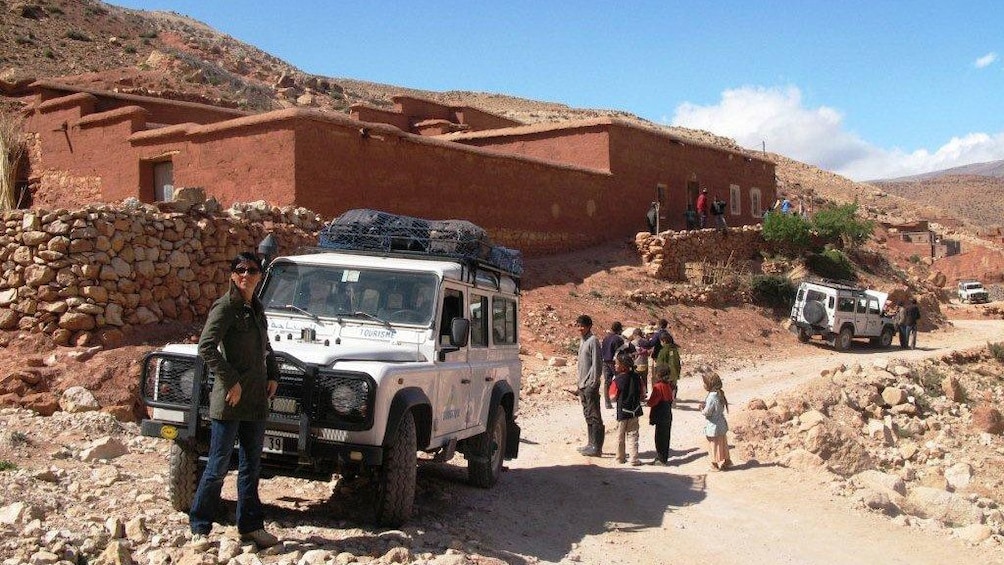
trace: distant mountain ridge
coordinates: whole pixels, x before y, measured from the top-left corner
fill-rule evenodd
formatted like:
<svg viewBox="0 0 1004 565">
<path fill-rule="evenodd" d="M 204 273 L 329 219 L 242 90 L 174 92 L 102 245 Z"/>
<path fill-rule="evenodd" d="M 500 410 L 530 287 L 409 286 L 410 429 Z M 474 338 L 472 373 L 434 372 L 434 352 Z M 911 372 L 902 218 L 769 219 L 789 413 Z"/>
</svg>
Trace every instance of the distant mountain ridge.
<svg viewBox="0 0 1004 565">
<path fill-rule="evenodd" d="M 909 182 L 929 180 L 949 176 L 978 176 L 987 177 L 1004 178 L 1004 160 L 997 160 L 988 162 L 975 163 L 947 169 L 908 176 L 886 179 L 873 180 L 868 182 L 875 184 Z"/>
</svg>

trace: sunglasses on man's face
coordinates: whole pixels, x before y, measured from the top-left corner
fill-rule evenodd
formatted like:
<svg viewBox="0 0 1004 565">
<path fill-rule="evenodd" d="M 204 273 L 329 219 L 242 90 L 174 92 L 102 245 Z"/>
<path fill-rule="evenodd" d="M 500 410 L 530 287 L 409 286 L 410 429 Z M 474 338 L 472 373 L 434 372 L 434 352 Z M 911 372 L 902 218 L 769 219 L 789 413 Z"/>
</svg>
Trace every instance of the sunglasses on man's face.
<svg viewBox="0 0 1004 565">
<path fill-rule="evenodd" d="M 260 273 L 260 270 L 253 267 L 239 266 L 234 268 L 233 272 L 240 275 L 255 275 Z"/>
</svg>

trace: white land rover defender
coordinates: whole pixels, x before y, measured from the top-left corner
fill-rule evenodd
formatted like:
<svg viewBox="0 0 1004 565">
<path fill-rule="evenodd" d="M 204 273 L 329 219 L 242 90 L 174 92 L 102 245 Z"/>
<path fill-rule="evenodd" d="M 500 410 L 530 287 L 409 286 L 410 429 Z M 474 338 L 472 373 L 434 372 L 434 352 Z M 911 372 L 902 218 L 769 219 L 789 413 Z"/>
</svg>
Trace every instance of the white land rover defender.
<svg viewBox="0 0 1004 565">
<path fill-rule="evenodd" d="M 989 294 L 985 287 L 978 281 L 974 279 L 967 279 L 958 281 L 958 295 L 961 303 L 985 303 L 989 302 Z"/>
<path fill-rule="evenodd" d="M 467 458 L 469 482 L 487 488 L 497 483 L 505 460 L 517 457 L 520 434 L 517 418 L 521 373 L 518 337 L 519 276 L 523 267 L 517 251 L 488 246 L 483 230 L 465 221 L 430 222 L 378 212 L 354 210 L 338 218 L 322 232 L 320 251 L 278 258 L 270 263 L 259 292 L 282 378 L 268 418 L 262 463 L 262 476 L 281 475 L 329 480 L 333 474 L 374 476 L 375 522 L 396 526 L 410 517 L 414 499 L 418 450 L 432 454 L 437 461 L 451 460 L 457 450 Z M 169 469 L 170 499 L 175 510 L 189 510 L 209 446 L 208 400 L 213 378 L 193 345 L 171 345 L 144 358 L 140 392 L 151 416 L 141 424 L 142 434 L 174 440 Z"/>
<path fill-rule="evenodd" d="M 886 348 L 890 346 L 896 331 L 892 319 L 885 314 L 887 294 L 839 282 L 826 280 L 803 281 L 797 291 L 790 315 L 792 322 L 790 329 L 797 334 L 799 341 L 805 343 L 817 335 L 839 350 L 849 350 L 854 338 L 869 338 L 871 343 Z"/>
</svg>

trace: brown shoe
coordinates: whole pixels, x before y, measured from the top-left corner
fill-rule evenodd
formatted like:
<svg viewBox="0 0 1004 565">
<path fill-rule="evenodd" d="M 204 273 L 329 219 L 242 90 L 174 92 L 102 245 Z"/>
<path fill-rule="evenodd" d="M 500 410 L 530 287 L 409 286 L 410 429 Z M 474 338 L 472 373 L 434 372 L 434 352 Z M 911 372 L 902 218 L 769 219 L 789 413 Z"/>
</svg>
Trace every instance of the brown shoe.
<svg viewBox="0 0 1004 565">
<path fill-rule="evenodd" d="M 259 549 L 265 549 L 276 545 L 280 542 L 278 538 L 264 529 L 259 529 L 252 532 L 241 534 L 241 540 L 246 541 L 253 541 Z"/>
</svg>

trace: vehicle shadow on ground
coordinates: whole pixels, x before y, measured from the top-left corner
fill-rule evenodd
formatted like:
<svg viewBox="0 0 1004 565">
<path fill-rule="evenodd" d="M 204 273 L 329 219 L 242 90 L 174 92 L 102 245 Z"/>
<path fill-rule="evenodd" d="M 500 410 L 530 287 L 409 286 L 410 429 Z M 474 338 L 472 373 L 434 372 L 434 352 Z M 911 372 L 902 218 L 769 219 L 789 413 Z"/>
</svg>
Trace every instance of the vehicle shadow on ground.
<svg viewBox="0 0 1004 565">
<path fill-rule="evenodd" d="M 850 349 L 841 351 L 824 342 L 811 341 L 806 344 L 821 350 L 843 354 L 860 355 L 878 354 L 891 355 L 899 354 L 911 351 L 909 348 L 902 348 L 897 345 L 893 345 L 887 348 L 863 342 L 853 342 Z M 934 351 L 941 348 L 916 346 L 915 350 L 928 351 Z"/>
<path fill-rule="evenodd" d="M 501 558 L 513 563 L 527 562 L 520 556 L 532 556 L 545 561 L 560 561 L 584 538 L 611 530 L 632 531 L 661 528 L 666 514 L 680 507 L 698 503 L 705 498 L 705 477 L 679 474 L 671 467 L 641 466 L 605 466 L 611 457 L 607 454 L 603 465 L 579 464 L 513 469 L 504 474 L 494 489 L 484 490 L 460 484 L 466 479 L 466 470 L 456 465 L 431 465 L 423 470 L 422 477 L 425 481 L 448 483 L 448 489 L 465 488 L 466 509 L 435 501 L 421 501 L 423 514 L 430 513 L 443 523 L 464 519 L 465 530 L 486 541 L 488 546 L 505 553 Z"/>
<path fill-rule="evenodd" d="M 416 552 L 443 552 L 458 540 L 481 540 L 474 548 L 480 553 L 520 565 L 543 560 L 559 562 L 584 538 L 612 530 L 637 531 L 661 528 L 665 515 L 680 507 L 698 503 L 705 498 L 705 475 L 684 475 L 674 469 L 675 461 L 668 467 L 607 466 L 612 455 L 606 454 L 603 462 L 505 470 L 495 488 L 481 489 L 468 485 L 464 460 L 419 465 L 414 515 L 401 529 L 411 538 L 401 543 Z M 287 496 L 265 501 L 267 517 L 287 529 L 306 524 L 316 527 L 337 529 L 360 528 L 349 538 L 329 539 L 318 533 L 290 541 L 293 545 L 332 550 L 348 547 L 379 554 L 386 548 L 387 535 L 400 533 L 372 525 L 373 487 L 367 479 L 360 478 L 338 484 L 329 499 Z M 703 451 L 686 457 L 703 457 Z"/>
</svg>

